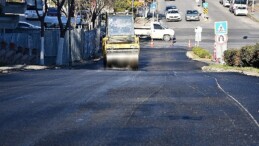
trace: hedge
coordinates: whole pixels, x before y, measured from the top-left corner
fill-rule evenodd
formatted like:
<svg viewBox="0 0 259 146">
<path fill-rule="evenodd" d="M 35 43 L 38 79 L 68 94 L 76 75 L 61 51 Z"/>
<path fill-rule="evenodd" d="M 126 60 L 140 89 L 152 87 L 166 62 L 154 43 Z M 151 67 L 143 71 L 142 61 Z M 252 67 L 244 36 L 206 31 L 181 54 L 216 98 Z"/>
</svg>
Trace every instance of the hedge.
<svg viewBox="0 0 259 146">
<path fill-rule="evenodd" d="M 208 50 L 203 49 L 205 48 L 199 47 L 193 47 L 192 50 L 194 53 L 195 54 L 201 58 L 204 58 L 211 59 L 212 57 Z"/>
<path fill-rule="evenodd" d="M 259 68 L 259 43 L 258 43 L 255 45 L 245 46 L 240 49 L 231 49 L 224 52 L 224 61 L 225 61 L 227 65 L 232 66 L 249 67 L 255 67 Z"/>
<path fill-rule="evenodd" d="M 230 50 L 226 50 L 224 53 L 224 61 L 225 61 L 227 65 L 232 66 L 240 66 L 244 65 L 242 64 L 240 56 L 241 56 L 240 50 L 236 49 L 232 49 Z"/>
</svg>

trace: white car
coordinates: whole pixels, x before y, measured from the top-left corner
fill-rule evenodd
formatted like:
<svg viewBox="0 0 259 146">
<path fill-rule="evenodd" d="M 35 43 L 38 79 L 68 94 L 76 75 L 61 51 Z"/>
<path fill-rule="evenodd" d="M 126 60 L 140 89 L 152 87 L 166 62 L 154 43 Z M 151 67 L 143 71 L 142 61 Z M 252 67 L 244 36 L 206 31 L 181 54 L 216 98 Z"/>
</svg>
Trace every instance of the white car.
<svg viewBox="0 0 259 146">
<path fill-rule="evenodd" d="M 178 11 L 178 8 L 176 6 L 172 5 L 173 6 L 166 6 L 165 12 L 165 16 L 169 11 L 171 11 L 173 10 Z"/>
<path fill-rule="evenodd" d="M 181 21 L 182 20 L 181 15 L 178 11 L 174 10 L 170 10 L 172 11 L 168 11 L 166 15 L 166 21 Z"/>
<path fill-rule="evenodd" d="M 246 6 L 239 6 L 235 8 L 234 11 L 234 15 L 239 16 L 237 15 L 242 15 L 246 16 L 248 14 L 248 10 Z"/>
<path fill-rule="evenodd" d="M 20 29 L 40 29 L 41 27 L 28 23 L 23 21 L 19 21 L 17 28 Z"/>
</svg>

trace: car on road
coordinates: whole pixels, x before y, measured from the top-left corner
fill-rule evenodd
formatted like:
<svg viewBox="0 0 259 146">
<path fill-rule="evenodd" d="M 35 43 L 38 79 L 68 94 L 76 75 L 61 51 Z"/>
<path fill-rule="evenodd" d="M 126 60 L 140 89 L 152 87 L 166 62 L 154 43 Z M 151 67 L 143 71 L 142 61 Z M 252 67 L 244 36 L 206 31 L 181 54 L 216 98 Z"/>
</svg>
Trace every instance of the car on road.
<svg viewBox="0 0 259 146">
<path fill-rule="evenodd" d="M 21 21 L 19 21 L 17 28 L 20 29 L 39 29 L 42 27 L 37 26 L 27 22 Z"/>
<path fill-rule="evenodd" d="M 166 21 L 181 21 L 182 20 L 181 15 L 178 11 L 174 10 L 171 10 L 167 12 L 166 17 Z"/>
<path fill-rule="evenodd" d="M 174 10 L 178 11 L 178 8 L 176 6 L 172 5 L 170 6 L 166 6 L 165 12 L 165 16 L 167 12 L 170 11 Z"/>
<path fill-rule="evenodd" d="M 200 21 L 200 13 L 196 10 L 187 10 L 185 16 L 185 20 L 188 21 L 194 20 L 199 21 Z"/>
<path fill-rule="evenodd" d="M 246 16 L 248 14 L 248 10 L 246 6 L 239 6 L 235 8 L 234 11 L 234 15 L 239 16 L 237 15 L 242 15 Z"/>
</svg>

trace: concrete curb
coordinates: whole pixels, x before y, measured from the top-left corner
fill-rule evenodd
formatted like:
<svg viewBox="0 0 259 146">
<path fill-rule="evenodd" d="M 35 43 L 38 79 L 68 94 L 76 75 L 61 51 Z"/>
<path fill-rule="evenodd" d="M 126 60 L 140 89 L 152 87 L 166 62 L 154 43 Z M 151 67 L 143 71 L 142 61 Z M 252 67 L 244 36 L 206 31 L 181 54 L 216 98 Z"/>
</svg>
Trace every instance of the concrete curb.
<svg viewBox="0 0 259 146">
<path fill-rule="evenodd" d="M 202 63 L 207 63 L 208 65 L 209 66 L 204 66 L 200 69 L 202 69 L 202 71 L 207 72 L 234 72 L 244 74 L 250 76 L 252 76 L 259 77 L 259 73 L 258 72 L 250 71 L 234 69 L 226 69 L 213 66 L 213 65 L 217 64 L 216 63 L 209 59 L 204 59 L 200 58 L 191 51 L 187 51 L 186 56 L 190 59 L 197 61 L 204 62 Z"/>
</svg>

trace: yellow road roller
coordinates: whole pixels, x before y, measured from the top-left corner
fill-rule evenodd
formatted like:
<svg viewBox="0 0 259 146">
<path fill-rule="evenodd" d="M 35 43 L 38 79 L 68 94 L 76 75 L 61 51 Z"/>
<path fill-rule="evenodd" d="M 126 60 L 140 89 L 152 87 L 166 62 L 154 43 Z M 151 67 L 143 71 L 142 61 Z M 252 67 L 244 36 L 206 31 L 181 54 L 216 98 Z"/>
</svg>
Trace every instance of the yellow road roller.
<svg viewBox="0 0 259 146">
<path fill-rule="evenodd" d="M 102 42 L 103 50 L 102 48 L 104 68 L 126 68 L 134 70 L 138 70 L 139 57 L 140 51 L 139 38 L 135 36 L 134 31 L 134 23 L 133 16 L 120 14 L 121 15 L 108 15 L 107 22 L 106 32 L 106 36 L 103 38 Z"/>
</svg>

